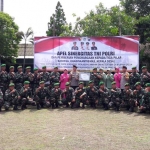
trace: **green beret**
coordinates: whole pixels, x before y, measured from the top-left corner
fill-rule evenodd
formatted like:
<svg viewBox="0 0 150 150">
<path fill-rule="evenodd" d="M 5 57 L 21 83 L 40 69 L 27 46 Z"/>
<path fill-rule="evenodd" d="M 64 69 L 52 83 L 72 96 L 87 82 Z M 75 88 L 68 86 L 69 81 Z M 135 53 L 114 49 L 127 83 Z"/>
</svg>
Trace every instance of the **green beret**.
<svg viewBox="0 0 150 150">
<path fill-rule="evenodd" d="M 10 83 L 9 86 L 9 87 L 14 86 L 14 83 Z"/>
<path fill-rule="evenodd" d="M 46 66 L 43 66 L 42 69 L 46 68 Z"/>
<path fill-rule="evenodd" d="M 132 68 L 132 69 L 136 69 L 136 66 L 135 66 L 133 67 Z"/>
<path fill-rule="evenodd" d="M 54 69 L 58 69 L 57 65 L 56 67 L 55 65 Z"/>
<path fill-rule="evenodd" d="M 44 81 L 40 81 L 39 84 L 44 84 L 45 82 Z"/>
<path fill-rule="evenodd" d="M 67 86 L 70 85 L 69 81 L 68 83 L 67 81 L 65 85 Z"/>
<path fill-rule="evenodd" d="M 28 81 L 24 81 L 24 84 L 30 84 L 30 82 Z"/>
<path fill-rule="evenodd" d="M 27 66 L 26 69 L 31 69 L 31 67 L 29 66 Z"/>
<path fill-rule="evenodd" d="M 125 86 L 130 86 L 129 83 L 126 83 Z"/>
<path fill-rule="evenodd" d="M 150 83 L 146 83 L 145 85 L 146 87 L 150 87 Z"/>
<path fill-rule="evenodd" d="M 13 69 L 14 67 L 15 66 L 10 66 L 9 69 Z"/>
<path fill-rule="evenodd" d="M 20 69 L 18 68 L 22 68 L 22 66 L 18 66 L 17 68 Z"/>
<path fill-rule="evenodd" d="M 100 82 L 99 85 L 99 86 L 104 85 L 104 82 Z"/>
<path fill-rule="evenodd" d="M 117 83 L 115 81 L 111 83 L 112 85 Z"/>
<path fill-rule="evenodd" d="M 38 69 L 39 68 L 34 68 L 34 71 L 37 71 Z"/>
<path fill-rule="evenodd" d="M 93 68 L 93 70 L 97 70 L 97 68 Z"/>
<path fill-rule="evenodd" d="M 147 68 L 147 66 L 142 66 L 142 70 L 143 69 Z"/>
<path fill-rule="evenodd" d="M 141 83 L 140 82 L 136 82 L 135 86 L 141 85 Z"/>
<path fill-rule="evenodd" d="M 1 67 L 6 67 L 6 64 L 1 64 Z"/>
<path fill-rule="evenodd" d="M 54 86 L 59 86 L 59 83 L 54 83 Z"/>
<path fill-rule="evenodd" d="M 83 82 L 79 82 L 79 86 L 81 84 L 85 84 Z"/>
<path fill-rule="evenodd" d="M 91 83 L 95 83 L 93 81 L 89 81 L 89 85 Z"/>
</svg>

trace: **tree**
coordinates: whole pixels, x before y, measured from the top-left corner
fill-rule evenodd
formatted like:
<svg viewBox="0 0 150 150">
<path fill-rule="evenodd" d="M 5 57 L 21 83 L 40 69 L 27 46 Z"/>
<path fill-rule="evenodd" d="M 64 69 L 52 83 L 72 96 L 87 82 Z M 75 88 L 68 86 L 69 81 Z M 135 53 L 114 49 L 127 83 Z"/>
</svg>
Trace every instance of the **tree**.
<svg viewBox="0 0 150 150">
<path fill-rule="evenodd" d="M 136 17 L 136 19 L 139 19 L 139 17 L 142 17 L 150 14 L 150 0 L 120 0 L 121 4 L 124 8 L 126 13 L 127 14 L 131 16 Z"/>
<path fill-rule="evenodd" d="M 75 25 L 75 28 L 71 30 L 68 30 L 68 28 L 66 28 L 65 35 L 66 35 L 67 30 L 69 35 L 80 36 L 114 36 L 123 34 L 124 35 L 129 35 L 134 34 L 134 28 L 136 21 L 133 17 L 127 15 L 124 10 L 121 10 L 119 6 L 115 6 L 110 9 L 105 8 L 102 4 L 101 2 L 97 7 L 96 5 L 96 11 L 91 10 L 90 12 L 86 14 L 86 16 L 82 19 L 79 17 L 77 17 Z"/>
<path fill-rule="evenodd" d="M 24 56 L 23 67 L 23 71 L 25 68 L 25 58 L 26 54 L 27 42 L 31 42 L 33 45 L 33 30 L 29 27 L 26 32 L 27 33 L 20 32 L 19 34 L 21 37 L 23 41 L 24 39 Z"/>
<path fill-rule="evenodd" d="M 48 31 L 46 31 L 47 36 L 59 36 L 66 30 L 61 26 L 65 26 L 67 24 L 64 11 L 63 11 L 61 3 L 58 1 L 55 12 L 50 18 L 50 22 L 48 22 Z"/>
<path fill-rule="evenodd" d="M 21 40 L 21 38 L 22 37 L 18 36 L 18 27 L 15 23 L 12 17 L 5 13 L 1 12 L 0 13 L 0 59 L 2 60 L 9 59 L 10 61 L 10 63 L 15 63 L 15 60 L 17 56 L 19 47 L 18 45 Z"/>
</svg>

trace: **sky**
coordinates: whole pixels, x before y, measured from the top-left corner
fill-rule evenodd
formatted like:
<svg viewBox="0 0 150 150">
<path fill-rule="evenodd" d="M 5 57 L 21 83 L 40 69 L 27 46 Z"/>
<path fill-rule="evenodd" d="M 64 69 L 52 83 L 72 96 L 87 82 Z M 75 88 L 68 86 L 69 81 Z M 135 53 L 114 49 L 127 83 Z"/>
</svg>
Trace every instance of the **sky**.
<svg viewBox="0 0 150 150">
<path fill-rule="evenodd" d="M 25 32 L 26 32 L 29 27 L 31 27 L 32 28 L 34 32 L 34 36 L 45 36 L 46 34 L 46 30 L 48 29 L 47 24 L 49 21 L 51 15 L 55 12 L 55 8 L 58 1 L 56 0 L 4 0 L 4 12 L 7 13 L 15 19 L 16 20 L 14 20 L 19 27 L 19 30 Z M 96 5 L 98 5 L 101 1 L 105 7 L 109 8 L 115 5 L 119 5 L 119 0 L 59 0 L 64 10 L 68 24 L 70 22 L 74 24 L 75 22 L 75 18 L 71 15 L 74 13 L 78 16 L 82 18 L 85 16 L 85 13 L 91 11 L 89 10 L 94 10 Z"/>
</svg>

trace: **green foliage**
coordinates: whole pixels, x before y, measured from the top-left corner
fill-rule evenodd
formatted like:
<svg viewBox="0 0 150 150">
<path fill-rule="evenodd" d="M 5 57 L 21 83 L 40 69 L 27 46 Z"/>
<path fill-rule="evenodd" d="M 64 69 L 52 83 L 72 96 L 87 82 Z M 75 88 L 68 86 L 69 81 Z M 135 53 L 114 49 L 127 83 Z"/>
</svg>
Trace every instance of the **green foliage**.
<svg viewBox="0 0 150 150">
<path fill-rule="evenodd" d="M 15 63 L 15 60 L 17 56 L 18 49 L 19 49 L 18 45 L 21 39 L 20 35 L 19 37 L 18 34 L 18 27 L 15 23 L 12 17 L 5 13 L 1 12 L 0 13 L 0 59 L 8 59 L 10 62 Z"/>
<path fill-rule="evenodd" d="M 47 36 L 60 36 L 63 32 L 64 31 L 67 29 L 64 27 L 67 23 L 66 22 L 65 14 L 62 8 L 62 6 L 60 2 L 58 1 L 55 12 L 50 18 L 50 22 L 48 22 L 48 31 L 46 31 Z"/>
</svg>

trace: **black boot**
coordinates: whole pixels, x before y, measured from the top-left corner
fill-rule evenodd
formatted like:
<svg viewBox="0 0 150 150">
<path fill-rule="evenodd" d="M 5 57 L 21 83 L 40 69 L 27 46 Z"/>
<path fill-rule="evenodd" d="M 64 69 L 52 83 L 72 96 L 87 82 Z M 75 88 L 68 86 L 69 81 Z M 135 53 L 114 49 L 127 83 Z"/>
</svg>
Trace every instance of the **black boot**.
<svg viewBox="0 0 150 150">
<path fill-rule="evenodd" d="M 82 109 L 86 108 L 85 107 L 84 103 L 83 105 L 82 103 Z"/>
<path fill-rule="evenodd" d="M 24 110 L 25 109 L 24 105 L 21 105 L 21 110 Z"/>
<path fill-rule="evenodd" d="M 56 108 L 55 107 L 53 103 L 51 106 L 52 106 L 52 109 Z"/>
<path fill-rule="evenodd" d="M 13 108 L 13 110 L 18 110 L 18 108 L 16 104 Z"/>
</svg>

